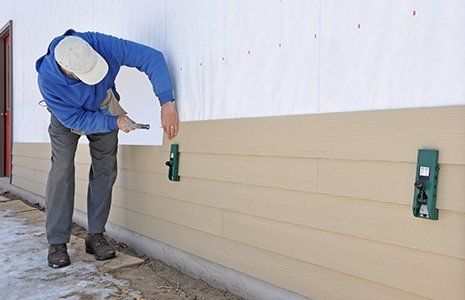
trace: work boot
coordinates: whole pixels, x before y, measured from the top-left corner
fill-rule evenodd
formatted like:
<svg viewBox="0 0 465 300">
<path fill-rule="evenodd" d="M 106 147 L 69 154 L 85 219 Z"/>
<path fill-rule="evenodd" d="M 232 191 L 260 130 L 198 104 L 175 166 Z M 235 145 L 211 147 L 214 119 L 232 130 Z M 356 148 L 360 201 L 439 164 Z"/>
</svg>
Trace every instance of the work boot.
<svg viewBox="0 0 465 300">
<path fill-rule="evenodd" d="M 97 260 L 105 260 L 110 259 L 116 256 L 116 252 L 111 245 L 107 241 L 102 233 L 96 234 L 88 234 L 85 240 L 86 252 L 89 254 L 93 254 Z"/>
<path fill-rule="evenodd" d="M 67 248 L 66 244 L 52 244 L 54 245 L 49 245 L 48 258 L 48 263 L 50 267 L 55 268 L 59 268 L 70 265 L 70 260 L 69 256 L 67 252 Z"/>
</svg>

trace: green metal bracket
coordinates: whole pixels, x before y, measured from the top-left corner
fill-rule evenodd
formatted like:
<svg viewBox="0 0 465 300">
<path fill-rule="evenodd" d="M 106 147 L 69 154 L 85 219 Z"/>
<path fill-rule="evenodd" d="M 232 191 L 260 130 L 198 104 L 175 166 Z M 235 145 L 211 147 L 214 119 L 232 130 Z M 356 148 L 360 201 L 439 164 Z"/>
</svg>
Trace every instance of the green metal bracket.
<svg viewBox="0 0 465 300">
<path fill-rule="evenodd" d="M 180 176 L 178 175 L 179 163 L 179 145 L 177 144 L 172 144 L 171 147 L 170 156 L 170 160 L 166 162 L 166 164 L 169 168 L 168 177 L 170 181 L 180 181 Z"/>
<path fill-rule="evenodd" d="M 420 149 L 418 152 L 418 156 L 416 176 L 414 197 L 413 202 L 413 214 L 415 217 L 433 220 L 438 220 L 438 210 L 436 206 L 437 187 L 439 167 L 438 162 L 438 151 L 434 150 Z"/>
</svg>

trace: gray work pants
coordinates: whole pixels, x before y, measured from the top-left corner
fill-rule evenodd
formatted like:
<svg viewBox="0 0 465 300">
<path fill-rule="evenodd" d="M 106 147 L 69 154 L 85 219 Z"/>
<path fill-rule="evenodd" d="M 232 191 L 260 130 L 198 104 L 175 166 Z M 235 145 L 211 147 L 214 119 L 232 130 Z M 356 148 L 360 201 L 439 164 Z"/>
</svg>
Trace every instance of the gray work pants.
<svg viewBox="0 0 465 300">
<path fill-rule="evenodd" d="M 74 205 L 75 183 L 75 171 L 74 158 L 80 136 L 69 131 L 52 113 L 49 129 L 51 141 L 52 154 L 51 158 L 52 166 L 48 178 L 46 190 L 46 231 L 49 244 L 69 243 Z M 87 197 L 88 233 L 105 233 L 105 225 L 107 221 L 110 209 L 112 190 L 117 174 L 117 158 L 118 130 L 107 133 L 87 135 L 92 161 L 89 174 L 89 181 Z"/>
</svg>

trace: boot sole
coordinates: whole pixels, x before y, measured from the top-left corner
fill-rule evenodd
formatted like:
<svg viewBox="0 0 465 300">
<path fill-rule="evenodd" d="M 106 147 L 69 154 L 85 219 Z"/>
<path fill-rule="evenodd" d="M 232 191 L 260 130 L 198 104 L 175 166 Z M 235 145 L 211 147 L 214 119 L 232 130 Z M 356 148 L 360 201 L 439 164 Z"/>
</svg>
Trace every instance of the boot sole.
<svg viewBox="0 0 465 300">
<path fill-rule="evenodd" d="M 100 256 L 96 255 L 93 249 L 86 247 L 85 250 L 87 254 L 95 255 L 94 256 L 95 258 L 100 261 L 111 259 L 115 257 L 116 257 L 116 251 L 114 254 L 106 256 Z"/>
<path fill-rule="evenodd" d="M 59 265 L 57 264 L 48 263 L 49 267 L 56 269 L 61 268 L 67 266 L 71 264 L 71 262 L 69 262 L 67 263 Z"/>
</svg>

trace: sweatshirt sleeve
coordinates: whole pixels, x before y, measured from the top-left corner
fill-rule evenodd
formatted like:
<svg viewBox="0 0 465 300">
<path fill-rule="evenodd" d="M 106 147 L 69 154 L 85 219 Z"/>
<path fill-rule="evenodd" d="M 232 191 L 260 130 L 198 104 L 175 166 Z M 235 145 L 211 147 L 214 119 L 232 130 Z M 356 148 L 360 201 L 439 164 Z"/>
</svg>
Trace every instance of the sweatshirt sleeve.
<svg viewBox="0 0 465 300">
<path fill-rule="evenodd" d="M 112 58 L 121 66 L 135 67 L 140 71 L 145 73 L 148 77 L 152 84 L 154 93 L 158 97 L 160 104 L 162 104 L 174 100 L 172 83 L 170 78 L 168 69 L 165 58 L 161 52 L 150 47 L 131 41 L 99 33 L 92 32 L 94 43 L 97 43 L 99 47 L 107 56 Z"/>
<path fill-rule="evenodd" d="M 81 107 L 77 107 L 68 103 L 56 96 L 45 86 L 41 80 L 39 80 L 39 88 L 48 107 L 61 123 L 68 128 L 78 131 L 83 132 L 87 135 L 97 133 L 104 133 L 112 131 L 118 128 L 117 123 L 117 117 L 115 116 L 107 115 L 100 112 L 94 112 L 85 110 Z"/>
</svg>

